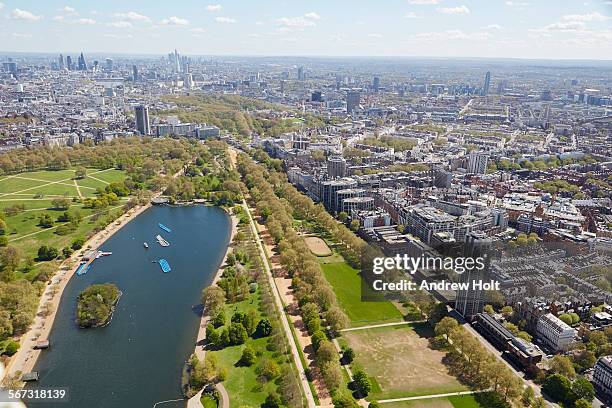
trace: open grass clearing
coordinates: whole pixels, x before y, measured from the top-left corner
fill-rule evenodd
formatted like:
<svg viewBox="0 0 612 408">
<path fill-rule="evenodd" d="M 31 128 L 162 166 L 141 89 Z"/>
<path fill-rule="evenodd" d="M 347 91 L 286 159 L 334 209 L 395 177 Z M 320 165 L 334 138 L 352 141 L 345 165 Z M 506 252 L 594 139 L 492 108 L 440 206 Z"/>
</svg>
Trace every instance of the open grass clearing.
<svg viewBox="0 0 612 408">
<path fill-rule="evenodd" d="M 462 385 L 455 377 L 448 373 L 448 368 L 441 362 L 446 352 L 430 349 L 428 339 L 433 336 L 433 332 L 428 323 L 413 323 L 415 324 L 367 329 L 343 333 L 346 343 L 352 347 L 356 354 L 356 358 L 352 365 L 352 369 L 363 368 L 366 373 L 376 381 L 381 390 L 372 390 L 368 398 L 380 400 L 416 396 L 449 393 L 469 390 L 466 386 Z"/>
</svg>

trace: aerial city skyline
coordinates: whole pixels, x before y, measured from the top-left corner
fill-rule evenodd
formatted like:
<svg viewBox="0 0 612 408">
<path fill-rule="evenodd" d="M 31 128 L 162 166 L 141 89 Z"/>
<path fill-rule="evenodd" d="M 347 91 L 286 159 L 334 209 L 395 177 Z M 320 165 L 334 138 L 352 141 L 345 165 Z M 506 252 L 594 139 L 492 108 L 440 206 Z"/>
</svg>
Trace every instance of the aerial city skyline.
<svg viewBox="0 0 612 408">
<path fill-rule="evenodd" d="M 0 0 L 0 407 L 83 408 L 165 407 L 174 408 L 605 408 L 612 405 L 612 5 L 610 1 L 450 0 L 326 1 L 110 2 Z"/>
</svg>

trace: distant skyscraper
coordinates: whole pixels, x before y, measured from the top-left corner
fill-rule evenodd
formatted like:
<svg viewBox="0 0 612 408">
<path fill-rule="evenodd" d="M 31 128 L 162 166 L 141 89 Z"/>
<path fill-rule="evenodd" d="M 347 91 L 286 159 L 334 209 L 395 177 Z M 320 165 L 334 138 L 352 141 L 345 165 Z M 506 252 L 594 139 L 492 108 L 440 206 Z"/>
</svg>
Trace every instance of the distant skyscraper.
<svg viewBox="0 0 612 408">
<path fill-rule="evenodd" d="M 376 75 L 373 79 L 373 91 L 377 93 L 378 91 L 379 93 L 380 82 L 380 78 L 377 76 Z"/>
<path fill-rule="evenodd" d="M 180 57 L 178 52 L 175 48 L 174 52 L 174 56 L 173 54 L 174 62 L 173 60 L 175 72 L 179 73 L 181 70 Z"/>
<path fill-rule="evenodd" d="M 66 59 L 66 66 L 68 70 L 73 70 L 74 68 L 71 56 L 67 56 Z"/>
<path fill-rule="evenodd" d="M 135 107 L 135 116 L 136 128 L 141 135 L 150 135 L 150 129 L 149 114 L 148 107 L 144 105 L 140 105 Z"/>
<path fill-rule="evenodd" d="M 18 73 L 17 65 L 15 62 L 9 61 L 10 62 L 5 62 L 3 63 L 4 71 L 5 71 L 17 78 L 17 71 Z"/>
<path fill-rule="evenodd" d="M 357 91 L 348 91 L 346 99 L 347 107 L 347 112 L 348 114 L 352 114 L 355 109 L 359 107 L 360 101 L 360 93 Z"/>
<path fill-rule="evenodd" d="M 133 65 L 132 70 L 132 77 L 134 82 L 136 82 L 140 80 L 140 76 L 139 74 L 138 67 L 135 65 Z"/>
<path fill-rule="evenodd" d="M 484 96 L 488 95 L 490 85 L 490 81 L 491 77 L 490 71 L 487 71 L 484 82 L 483 87 L 481 93 L 482 96 Z"/>
<path fill-rule="evenodd" d="M 187 89 L 192 89 L 194 84 L 193 83 L 193 77 L 191 73 L 188 72 L 184 74 L 184 87 Z"/>
<path fill-rule="evenodd" d="M 484 259 L 485 267 L 483 270 L 474 269 L 465 271 L 461 274 L 459 279 L 460 283 L 467 283 L 467 289 L 461 289 L 457 291 L 456 298 L 456 310 L 465 318 L 469 320 L 475 315 L 483 311 L 485 299 L 485 291 L 473 283 L 487 282 L 489 263 L 489 253 L 491 246 L 491 239 L 483 231 L 477 231 L 466 234 L 466 240 L 464 250 L 464 256 L 475 259 L 480 257 Z"/>
<path fill-rule="evenodd" d="M 65 67 L 64 62 L 64 58 L 62 54 L 60 54 L 58 60 L 58 66 L 59 70 L 64 70 Z"/>
<path fill-rule="evenodd" d="M 81 52 L 80 56 L 79 56 L 77 64 L 78 64 L 78 70 L 81 71 L 86 71 L 87 69 L 87 64 L 84 57 L 83 53 Z"/>
<path fill-rule="evenodd" d="M 106 58 L 105 61 L 105 69 L 110 72 L 113 70 L 113 60 L 110 58 Z"/>
<path fill-rule="evenodd" d="M 298 74 L 298 80 L 300 81 L 304 81 L 305 79 L 304 67 L 303 66 L 299 66 L 301 67 L 298 67 L 298 71 L 297 76 Z"/>
</svg>

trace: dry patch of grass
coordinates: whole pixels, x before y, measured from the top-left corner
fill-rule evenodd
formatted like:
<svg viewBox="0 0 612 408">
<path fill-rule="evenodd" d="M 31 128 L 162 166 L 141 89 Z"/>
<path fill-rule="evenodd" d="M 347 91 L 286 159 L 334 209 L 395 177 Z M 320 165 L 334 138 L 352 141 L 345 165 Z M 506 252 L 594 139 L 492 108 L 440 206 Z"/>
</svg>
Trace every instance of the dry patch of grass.
<svg viewBox="0 0 612 408">
<path fill-rule="evenodd" d="M 431 328 L 427 323 L 414 323 L 416 324 L 369 329 L 343 333 L 349 345 L 356 351 L 356 359 L 354 363 L 357 367 L 362 367 L 369 376 L 374 378 L 380 387 L 380 392 L 373 392 L 370 396 L 375 399 L 385 399 L 455 392 L 468 390 L 456 378 L 449 373 L 447 368 L 442 362 L 445 352 L 430 349 L 428 340 L 433 334 Z"/>
<path fill-rule="evenodd" d="M 304 238 L 306 243 L 311 252 L 316 256 L 328 256 L 332 255 L 332 251 L 323 239 L 313 236 Z"/>
</svg>

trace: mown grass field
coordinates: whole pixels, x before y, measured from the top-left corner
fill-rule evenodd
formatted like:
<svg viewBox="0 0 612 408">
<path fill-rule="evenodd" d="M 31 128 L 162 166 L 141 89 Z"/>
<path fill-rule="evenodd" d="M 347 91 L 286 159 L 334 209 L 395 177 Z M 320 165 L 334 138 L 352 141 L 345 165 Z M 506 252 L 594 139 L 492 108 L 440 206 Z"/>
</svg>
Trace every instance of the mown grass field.
<svg viewBox="0 0 612 408">
<path fill-rule="evenodd" d="M 74 169 L 51 171 L 35 171 L 0 177 L 0 210 L 5 211 L 17 205 L 24 208 L 6 217 L 8 244 L 19 249 L 25 259 L 36 259 L 38 248 L 43 244 L 61 249 L 69 246 L 75 238 L 84 237 L 96 227 L 97 219 L 117 209 L 126 201 L 125 197 L 119 204 L 103 209 L 83 208 L 83 203 L 77 202 L 84 198 L 94 197 L 98 187 L 103 189 L 110 183 L 123 181 L 126 172 L 114 169 L 104 170 L 89 168 L 85 178 L 76 180 Z M 57 198 L 67 198 L 70 202 L 69 212 L 78 212 L 83 218 L 76 229 L 66 234 L 58 234 L 60 227 L 65 224 L 56 220 L 65 211 L 55 209 L 52 202 Z M 39 218 L 47 213 L 55 222 L 51 227 L 45 228 L 39 225 Z M 26 272 L 26 277 L 36 272 L 37 264 L 33 269 Z"/>
<path fill-rule="evenodd" d="M 475 397 L 471 395 L 462 395 L 460 396 L 455 396 L 439 398 L 425 399 L 410 401 L 390 403 L 385 403 L 384 408 L 484 408 L 484 406 L 478 403 Z"/>
<path fill-rule="evenodd" d="M 343 339 L 349 346 L 355 350 L 356 358 L 352 365 L 352 369 L 362 368 L 373 379 L 377 386 L 372 389 L 369 398 L 376 399 L 386 399 L 447 393 L 462 391 L 469 391 L 467 387 L 461 384 L 455 377 L 448 373 L 448 368 L 441 362 L 446 352 L 430 349 L 429 340 L 434 334 L 428 323 L 414 323 L 399 326 L 383 327 L 347 332 L 343 333 Z"/>
<path fill-rule="evenodd" d="M 361 300 L 361 279 L 357 270 L 353 268 L 344 262 L 337 262 L 333 263 L 322 263 L 322 267 L 325 277 L 331 285 L 338 299 L 340 305 L 349 318 L 351 327 L 363 326 L 402 320 L 402 316 L 398 309 L 391 303 L 385 300 L 378 302 L 365 302 Z"/>
</svg>

